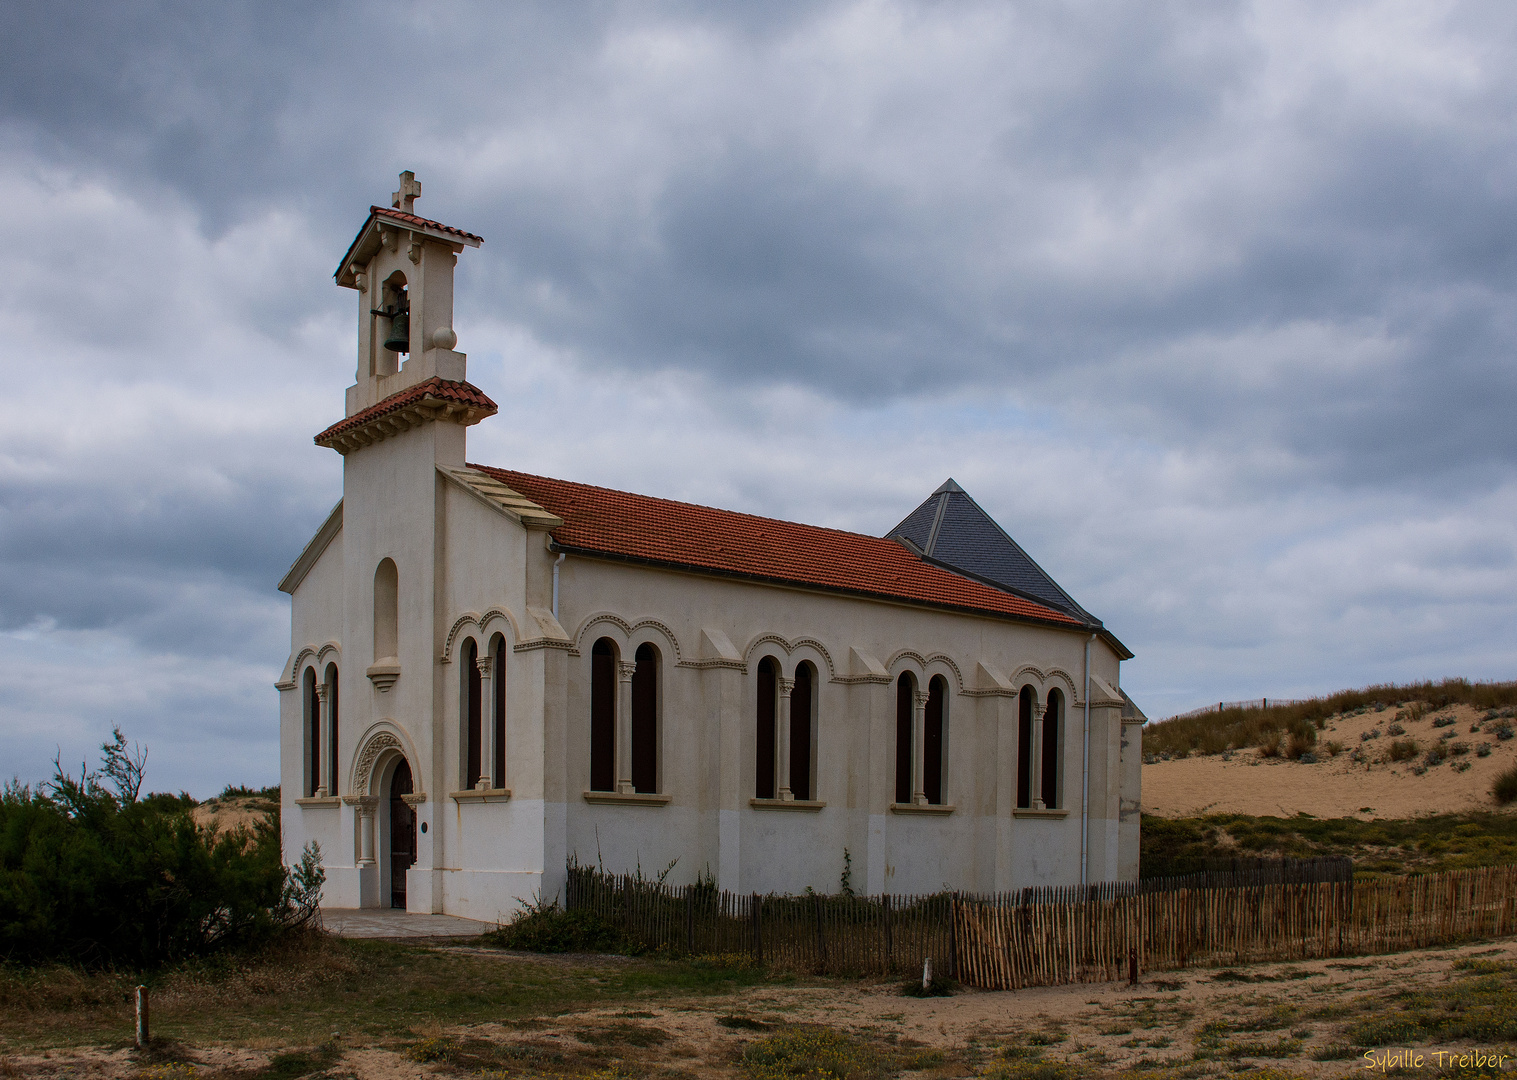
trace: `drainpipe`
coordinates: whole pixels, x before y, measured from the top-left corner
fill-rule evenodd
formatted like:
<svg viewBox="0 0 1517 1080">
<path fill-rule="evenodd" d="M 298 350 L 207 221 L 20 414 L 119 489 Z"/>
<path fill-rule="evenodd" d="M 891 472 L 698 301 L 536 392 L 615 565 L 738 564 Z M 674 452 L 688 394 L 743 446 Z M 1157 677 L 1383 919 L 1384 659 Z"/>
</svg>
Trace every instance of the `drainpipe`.
<svg viewBox="0 0 1517 1080">
<path fill-rule="evenodd" d="M 552 615 L 556 622 L 559 618 L 559 588 L 560 566 L 565 560 L 566 553 L 560 552 L 552 568 Z"/>
<path fill-rule="evenodd" d="M 1082 778 L 1081 851 L 1080 860 L 1080 878 L 1082 887 L 1088 885 L 1088 826 L 1090 772 L 1089 767 L 1090 731 L 1090 648 L 1096 636 L 1093 632 L 1084 645 L 1084 704 Z"/>
</svg>

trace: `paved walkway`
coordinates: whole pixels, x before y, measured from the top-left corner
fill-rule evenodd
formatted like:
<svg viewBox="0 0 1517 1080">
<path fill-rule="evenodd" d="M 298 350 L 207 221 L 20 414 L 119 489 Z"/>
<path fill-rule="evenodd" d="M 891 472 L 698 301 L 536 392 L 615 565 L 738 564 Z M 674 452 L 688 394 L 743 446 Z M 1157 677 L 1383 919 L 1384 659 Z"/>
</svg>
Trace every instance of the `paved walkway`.
<svg viewBox="0 0 1517 1080">
<path fill-rule="evenodd" d="M 331 933 L 347 938 L 413 938 L 472 937 L 494 929 L 496 924 L 439 914 L 421 914 L 386 908 L 347 909 L 343 908 L 322 908 L 321 913 L 323 926 Z"/>
</svg>

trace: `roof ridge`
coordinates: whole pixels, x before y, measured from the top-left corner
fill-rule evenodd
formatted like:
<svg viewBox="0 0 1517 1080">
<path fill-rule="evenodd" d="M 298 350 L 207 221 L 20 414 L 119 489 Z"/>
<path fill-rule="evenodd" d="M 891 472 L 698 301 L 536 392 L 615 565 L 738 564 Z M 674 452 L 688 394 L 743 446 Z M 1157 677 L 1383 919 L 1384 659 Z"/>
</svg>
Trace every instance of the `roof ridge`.
<svg viewBox="0 0 1517 1080">
<path fill-rule="evenodd" d="M 1093 623 L 1099 624 L 1100 620 L 1096 618 L 1073 598 L 1012 536 L 1003 528 L 993 515 L 989 514 L 969 493 L 961 488 L 958 492 L 1020 553 L 1077 612 Z"/>
</svg>

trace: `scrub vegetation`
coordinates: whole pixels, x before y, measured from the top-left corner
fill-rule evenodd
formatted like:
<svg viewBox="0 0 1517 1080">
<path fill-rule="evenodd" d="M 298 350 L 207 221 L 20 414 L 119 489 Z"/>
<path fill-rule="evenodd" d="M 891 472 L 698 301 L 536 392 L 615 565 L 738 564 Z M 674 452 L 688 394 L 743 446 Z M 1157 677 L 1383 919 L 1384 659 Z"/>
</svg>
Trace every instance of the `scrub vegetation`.
<svg viewBox="0 0 1517 1080">
<path fill-rule="evenodd" d="M 1319 819 L 1303 814 L 1288 818 L 1219 814 L 1190 818 L 1143 817 L 1141 833 L 1141 872 L 1144 877 L 1168 876 L 1226 864 L 1235 857 L 1289 857 L 1350 856 L 1354 861 L 1356 879 L 1517 863 L 1517 816 L 1496 811 L 1464 814 L 1444 814 L 1405 819 L 1362 820 L 1351 818 Z"/>
<path fill-rule="evenodd" d="M 1395 706 L 1407 710 L 1407 719 L 1416 720 L 1427 713 L 1460 703 L 1496 714 L 1517 708 L 1517 682 L 1472 682 L 1462 679 L 1449 679 L 1438 682 L 1376 685 L 1282 705 L 1244 705 L 1150 723 L 1144 727 L 1143 748 L 1145 756 L 1185 757 L 1192 753 L 1213 754 L 1256 748 L 1266 756 L 1284 756 L 1296 759 L 1314 750 L 1318 734 L 1333 717 Z"/>
<path fill-rule="evenodd" d="M 292 872 L 282 864 L 277 816 L 254 814 L 251 826 L 223 831 L 197 825 L 191 814 L 195 801 L 185 796 L 139 794 L 148 751 L 129 745 L 118 727 L 103 749 L 99 769 L 72 776 L 55 763 L 55 778 L 37 790 L 13 782 L 0 793 L 0 963 L 32 965 L 61 962 L 88 968 L 140 970 L 262 943 L 304 923 L 315 912 L 324 878 L 317 847 L 309 846 Z"/>
</svg>

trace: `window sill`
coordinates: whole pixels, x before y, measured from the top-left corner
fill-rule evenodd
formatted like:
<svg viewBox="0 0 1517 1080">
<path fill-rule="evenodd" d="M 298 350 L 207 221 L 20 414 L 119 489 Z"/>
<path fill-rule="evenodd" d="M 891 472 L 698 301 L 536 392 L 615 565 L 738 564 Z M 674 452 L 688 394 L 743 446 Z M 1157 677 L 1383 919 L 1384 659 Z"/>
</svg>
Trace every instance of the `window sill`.
<svg viewBox="0 0 1517 1080">
<path fill-rule="evenodd" d="M 314 796 L 295 799 L 296 805 L 305 808 L 335 808 L 341 805 L 341 797 L 333 796 Z"/>
<path fill-rule="evenodd" d="M 800 812 L 818 812 L 827 805 L 825 801 L 813 800 L 786 800 L 763 798 L 750 798 L 749 803 L 750 807 L 760 810 L 799 811 Z"/>
<path fill-rule="evenodd" d="M 586 802 L 594 804 L 614 804 L 656 806 L 661 806 L 669 803 L 673 797 L 666 794 L 644 793 L 627 793 L 596 791 L 585 791 L 582 796 Z"/>
<path fill-rule="evenodd" d="M 1019 818 L 1043 818 L 1056 819 L 1068 817 L 1070 811 L 1066 809 L 1049 809 L 1015 808 L 1012 816 Z"/>
<path fill-rule="evenodd" d="M 457 790 L 448 794 L 457 803 L 488 803 L 505 802 L 511 798 L 511 790 L 502 788 L 488 789 L 476 789 Z"/>
<path fill-rule="evenodd" d="M 956 806 L 951 804 L 892 803 L 889 808 L 891 813 L 911 815 L 937 815 L 942 816 L 951 814 L 956 810 Z"/>
</svg>

